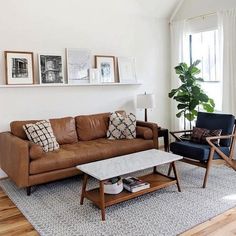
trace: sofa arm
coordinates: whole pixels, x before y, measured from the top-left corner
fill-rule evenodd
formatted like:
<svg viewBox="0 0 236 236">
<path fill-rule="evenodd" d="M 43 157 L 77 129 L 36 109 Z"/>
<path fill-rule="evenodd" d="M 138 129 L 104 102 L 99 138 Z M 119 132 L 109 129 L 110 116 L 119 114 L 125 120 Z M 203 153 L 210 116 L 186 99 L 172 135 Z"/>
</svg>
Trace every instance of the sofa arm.
<svg viewBox="0 0 236 236">
<path fill-rule="evenodd" d="M 158 139 L 158 125 L 155 123 L 141 121 L 137 121 L 136 125 L 138 126 L 147 127 L 151 129 L 153 133 L 153 138 L 154 148 L 158 149 L 159 148 Z"/>
<path fill-rule="evenodd" d="M 18 187 L 27 187 L 28 185 L 29 173 L 29 164 L 30 160 L 29 155 L 29 141 L 23 140 L 13 135 L 9 132 L 4 132 L 6 133 L 0 133 L 0 165 L 4 172 L 16 183 Z"/>
</svg>

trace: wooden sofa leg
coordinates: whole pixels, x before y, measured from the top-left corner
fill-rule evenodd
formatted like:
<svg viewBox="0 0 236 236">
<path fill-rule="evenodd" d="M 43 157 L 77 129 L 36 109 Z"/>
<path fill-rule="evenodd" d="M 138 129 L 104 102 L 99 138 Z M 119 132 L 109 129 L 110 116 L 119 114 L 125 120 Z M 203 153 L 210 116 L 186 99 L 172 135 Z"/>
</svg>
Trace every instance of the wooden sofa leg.
<svg viewBox="0 0 236 236">
<path fill-rule="evenodd" d="M 209 157 L 207 164 L 206 171 L 203 184 L 203 188 L 206 188 L 206 186 L 209 174 L 210 167 L 212 162 L 215 150 L 212 148 L 211 149 Z"/>
<path fill-rule="evenodd" d="M 31 194 L 31 186 L 30 186 L 26 188 L 27 196 L 30 196 Z"/>
</svg>

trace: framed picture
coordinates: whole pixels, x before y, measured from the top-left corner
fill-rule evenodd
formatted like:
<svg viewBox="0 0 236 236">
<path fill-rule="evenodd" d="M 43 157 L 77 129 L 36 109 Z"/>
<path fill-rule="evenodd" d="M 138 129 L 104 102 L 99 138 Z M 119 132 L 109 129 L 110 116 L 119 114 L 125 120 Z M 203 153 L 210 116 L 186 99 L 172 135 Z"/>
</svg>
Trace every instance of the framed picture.
<svg viewBox="0 0 236 236">
<path fill-rule="evenodd" d="M 67 67 L 68 83 L 70 84 L 74 84 L 89 83 L 89 70 L 91 67 L 91 53 L 89 50 L 85 49 L 68 49 L 66 50 L 67 60 Z"/>
<path fill-rule="evenodd" d="M 64 75 L 63 64 L 62 55 L 46 54 L 40 54 L 38 55 L 39 69 L 39 74 L 40 84 L 63 84 L 64 82 Z"/>
<path fill-rule="evenodd" d="M 123 57 L 118 57 L 118 66 L 119 82 L 122 83 L 136 83 L 137 81 L 135 66 L 135 58 Z"/>
<path fill-rule="evenodd" d="M 11 85 L 29 84 L 33 84 L 34 82 L 34 69 L 33 52 L 26 52 L 10 51 L 6 51 L 4 52 L 5 56 L 5 60 L 6 78 L 6 84 Z"/>
<path fill-rule="evenodd" d="M 100 71 L 96 68 L 91 68 L 89 71 L 89 75 L 90 83 L 95 84 L 99 84 L 100 82 Z"/>
<path fill-rule="evenodd" d="M 110 83 L 115 82 L 115 57 L 113 56 L 102 56 L 99 55 L 95 56 L 95 67 L 99 70 L 100 74 L 100 78 L 102 83 Z"/>
</svg>

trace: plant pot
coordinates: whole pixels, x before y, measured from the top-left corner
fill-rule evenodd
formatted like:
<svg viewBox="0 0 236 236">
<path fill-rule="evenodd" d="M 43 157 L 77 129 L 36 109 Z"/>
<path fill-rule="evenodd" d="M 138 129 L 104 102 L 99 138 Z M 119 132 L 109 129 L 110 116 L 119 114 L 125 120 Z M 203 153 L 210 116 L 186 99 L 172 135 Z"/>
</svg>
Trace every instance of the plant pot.
<svg viewBox="0 0 236 236">
<path fill-rule="evenodd" d="M 112 181 L 111 180 L 107 180 L 104 184 L 104 193 L 107 194 L 120 194 L 118 193 L 122 192 L 123 188 L 123 183 L 121 177 L 117 177 L 117 181 L 115 183 Z"/>
</svg>

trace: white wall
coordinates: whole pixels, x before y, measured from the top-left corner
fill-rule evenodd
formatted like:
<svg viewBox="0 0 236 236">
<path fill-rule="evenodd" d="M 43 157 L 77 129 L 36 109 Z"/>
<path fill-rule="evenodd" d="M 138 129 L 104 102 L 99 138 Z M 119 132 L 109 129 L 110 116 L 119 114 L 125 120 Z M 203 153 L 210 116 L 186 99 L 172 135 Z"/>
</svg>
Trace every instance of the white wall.
<svg viewBox="0 0 236 236">
<path fill-rule="evenodd" d="M 205 14 L 216 12 L 220 10 L 234 8 L 236 7 L 236 1 L 234 0 L 185 0 L 179 10 L 174 19 L 175 20 L 186 19 Z"/>
<path fill-rule="evenodd" d="M 73 87 L 27 88 L 0 88 L 0 131 L 9 130 L 9 124 L 11 120 L 38 119 L 86 114 L 124 109 L 132 112 L 136 112 L 139 119 L 143 119 L 143 111 L 136 111 L 134 104 L 136 94 L 146 91 L 156 93 L 157 108 L 149 112 L 149 120 L 157 122 L 162 126 L 169 127 L 169 100 L 167 96 L 169 88 L 169 30 L 167 20 L 159 20 L 146 15 L 135 0 L 101 0 L 97 1 L 93 0 L 59 0 L 43 0 L 39 1 L 21 0 L 17 5 L 15 0 L 0 0 L 1 5 L 0 24 L 0 83 L 4 84 L 5 80 L 3 50 L 33 51 L 35 55 L 35 71 L 38 78 L 38 72 L 36 52 L 55 52 L 64 53 L 64 48 L 89 48 L 93 54 L 121 56 L 136 56 L 138 79 L 143 82 L 142 86 Z"/>
</svg>

